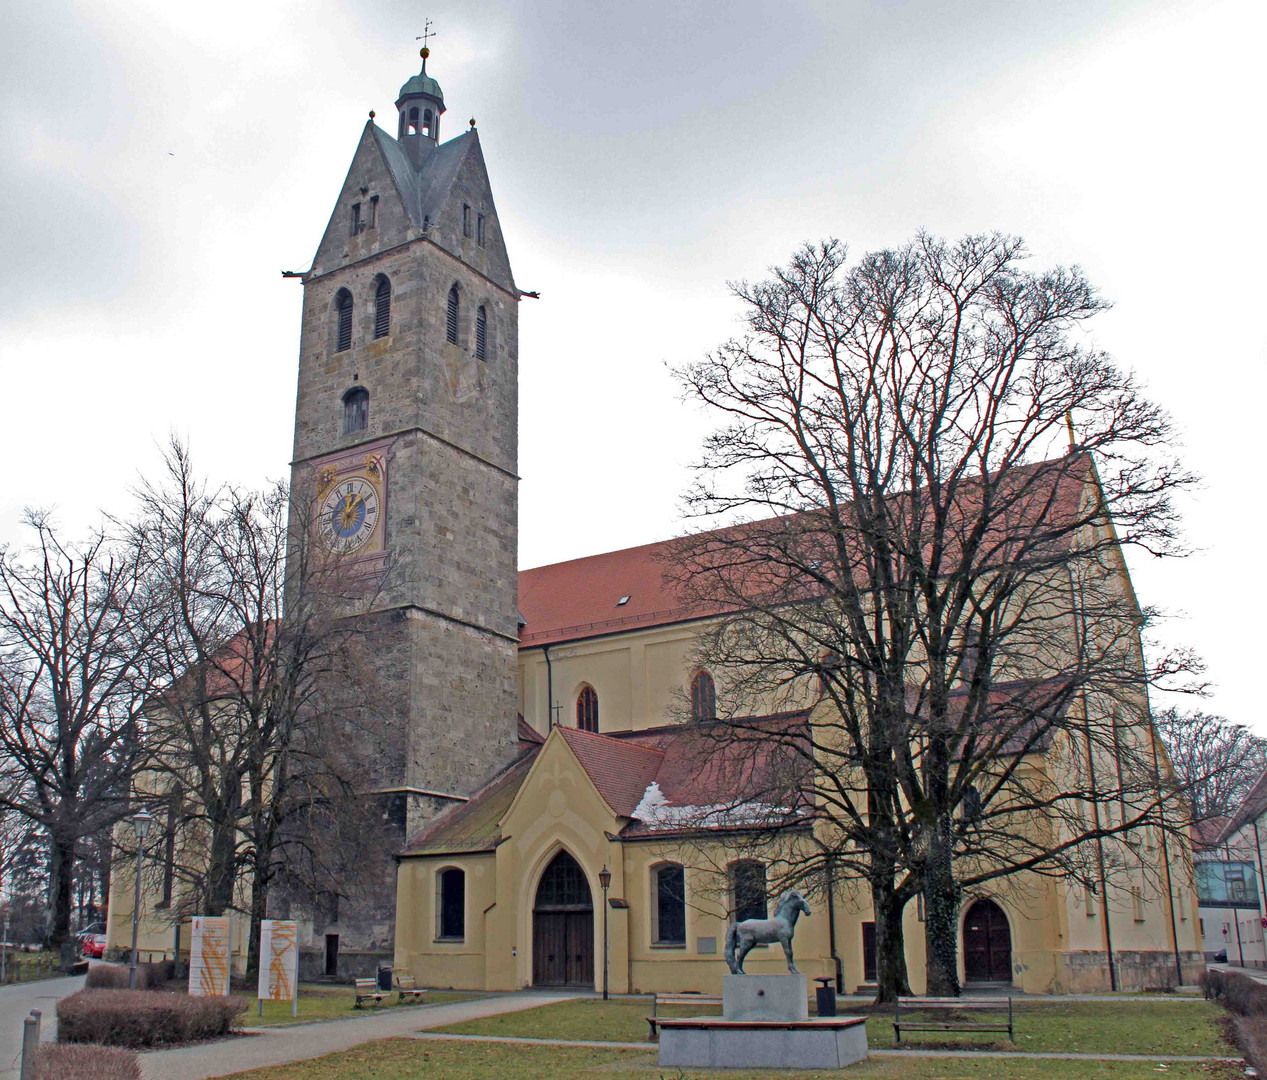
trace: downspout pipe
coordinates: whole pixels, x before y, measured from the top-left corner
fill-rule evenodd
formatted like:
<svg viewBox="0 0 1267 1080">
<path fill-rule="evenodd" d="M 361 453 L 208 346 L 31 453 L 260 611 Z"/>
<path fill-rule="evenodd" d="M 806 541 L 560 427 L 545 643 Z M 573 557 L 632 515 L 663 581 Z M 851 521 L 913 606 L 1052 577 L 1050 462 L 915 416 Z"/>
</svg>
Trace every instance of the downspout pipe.
<svg viewBox="0 0 1267 1080">
<path fill-rule="evenodd" d="M 1102 827 L 1095 769 L 1088 698 L 1084 682 L 1080 689 L 1090 790 L 1096 841 L 1099 885 L 1101 894 L 1103 918 L 1103 934 L 1110 979 L 1110 989 L 1113 993 L 1119 988 L 1113 952 L 1111 925 L 1111 915 L 1107 887 Z M 1075 639 L 1080 667 L 1085 661 L 1085 617 L 1081 610 L 1081 595 L 1074 577 L 1073 567 L 1069 566 L 1067 571 L 1075 604 L 1073 615 Z"/>
<path fill-rule="evenodd" d="M 1157 782 L 1157 792 L 1162 851 L 1169 906 L 1169 918 L 1172 934 L 1172 940 L 1178 985 L 1183 985 L 1183 971 L 1177 933 L 1174 888 L 1168 848 L 1168 830 L 1166 825 L 1165 806 L 1160 780 L 1160 761 L 1157 743 L 1157 738 L 1150 711 L 1149 718 L 1151 742 L 1154 760 L 1154 771 Z"/>
<path fill-rule="evenodd" d="M 836 991 L 839 995 L 844 992 L 843 981 L 843 965 L 837 949 L 836 915 L 834 901 L 835 884 L 834 877 L 834 865 L 833 860 L 829 858 L 826 864 L 826 875 L 829 935 L 829 952 L 834 963 L 836 987 Z"/>
<path fill-rule="evenodd" d="M 549 643 L 543 646 L 543 653 L 547 666 L 547 734 L 552 730 L 554 717 L 553 706 L 552 669 Z"/>
</svg>

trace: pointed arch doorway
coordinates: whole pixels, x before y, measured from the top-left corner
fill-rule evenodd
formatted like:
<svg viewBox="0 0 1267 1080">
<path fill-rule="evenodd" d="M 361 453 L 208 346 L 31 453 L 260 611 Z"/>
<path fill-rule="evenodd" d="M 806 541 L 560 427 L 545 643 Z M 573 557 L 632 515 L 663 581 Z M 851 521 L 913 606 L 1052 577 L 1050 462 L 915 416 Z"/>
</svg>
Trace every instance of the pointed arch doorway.
<svg viewBox="0 0 1267 1080">
<path fill-rule="evenodd" d="M 594 986 L 594 920 L 592 894 L 584 873 L 574 857 L 561 849 L 544 871 L 537 888 L 533 913 L 533 985 L 538 986 Z"/>
<path fill-rule="evenodd" d="M 1011 942 L 1009 925 L 1003 910 L 991 900 L 983 899 L 973 903 L 966 913 L 963 925 L 963 942 L 966 982 L 979 983 L 985 982 L 1012 984 Z"/>
</svg>

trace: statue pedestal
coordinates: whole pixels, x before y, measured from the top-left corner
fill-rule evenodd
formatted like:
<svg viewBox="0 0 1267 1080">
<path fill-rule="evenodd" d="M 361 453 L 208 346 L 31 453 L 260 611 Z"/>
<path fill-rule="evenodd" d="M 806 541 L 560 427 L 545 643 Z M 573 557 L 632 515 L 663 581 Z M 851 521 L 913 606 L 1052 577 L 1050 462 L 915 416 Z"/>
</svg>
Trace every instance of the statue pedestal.
<svg viewBox="0 0 1267 1080">
<path fill-rule="evenodd" d="M 659 1018 L 660 1040 L 658 1063 L 663 1066 L 728 1068 L 837 1069 L 866 1058 L 868 1051 L 864 1017 L 809 1018 L 807 976 L 790 974 L 777 976 L 755 975 L 728 975 L 723 977 L 723 1017 Z"/>
<path fill-rule="evenodd" d="M 781 975 L 724 975 L 723 980 L 723 1018 L 732 1021 L 805 1021 L 809 1020 L 807 975 L 802 974 Z"/>
</svg>

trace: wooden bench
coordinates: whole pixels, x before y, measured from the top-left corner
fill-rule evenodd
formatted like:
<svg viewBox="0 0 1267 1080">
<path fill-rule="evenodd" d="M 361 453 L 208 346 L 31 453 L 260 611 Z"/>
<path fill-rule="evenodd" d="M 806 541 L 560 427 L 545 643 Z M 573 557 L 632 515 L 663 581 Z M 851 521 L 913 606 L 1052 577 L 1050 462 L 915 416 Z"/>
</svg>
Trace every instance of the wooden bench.
<svg viewBox="0 0 1267 1080">
<path fill-rule="evenodd" d="M 363 1001 L 372 1000 L 377 1007 L 389 993 L 378 989 L 377 979 L 372 977 L 355 978 L 355 1008 L 360 1008 Z"/>
<path fill-rule="evenodd" d="M 911 1031 L 963 1031 L 1006 1032 L 1012 1042 L 1014 1033 L 1012 997 L 1003 999 L 933 998 L 899 997 L 896 1004 L 894 1024 L 895 1042 L 900 1043 L 902 1028 Z M 903 1019 L 903 1009 L 908 1013 L 1000 1013 L 1006 1009 L 1006 1024 L 1001 1018 L 993 1021 L 946 1017 L 941 1019 Z"/>
<path fill-rule="evenodd" d="M 416 980 L 412 975 L 396 975 L 396 988 L 399 994 L 398 1003 L 404 1002 L 407 998 L 413 1001 L 421 1001 L 426 991 L 417 987 Z"/>
<path fill-rule="evenodd" d="M 653 1000 L 653 1011 L 651 1017 L 646 1017 L 650 1028 L 649 1039 L 655 1039 L 657 1035 L 658 1019 L 658 1008 L 663 1005 L 703 1005 L 720 1007 L 723 1003 L 721 996 L 713 996 L 694 993 L 679 993 L 677 994 L 655 994 Z"/>
</svg>

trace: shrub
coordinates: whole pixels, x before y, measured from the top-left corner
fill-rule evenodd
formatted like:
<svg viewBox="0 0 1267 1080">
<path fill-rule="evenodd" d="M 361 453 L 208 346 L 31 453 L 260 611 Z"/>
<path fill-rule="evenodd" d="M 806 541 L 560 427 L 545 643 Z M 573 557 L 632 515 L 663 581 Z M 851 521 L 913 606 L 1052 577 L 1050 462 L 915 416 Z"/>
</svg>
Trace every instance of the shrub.
<svg viewBox="0 0 1267 1080">
<path fill-rule="evenodd" d="M 87 1045 L 57 1045 L 47 1044 L 40 1047 L 33 1056 L 32 1080 L 141 1080 L 142 1074 L 138 1057 L 134 1051 L 110 1047 Z"/>
<path fill-rule="evenodd" d="M 85 989 L 61 1000 L 57 1005 L 59 1042 L 68 1043 L 95 1043 L 136 1049 L 192 1042 L 226 1035 L 231 1032 L 237 1019 L 247 1008 L 246 998 L 236 997 L 193 997 L 179 993 L 101 989 Z"/>
<path fill-rule="evenodd" d="M 1231 1011 L 1241 1016 L 1267 1016 L 1267 986 L 1238 973 L 1208 968 L 1201 980 L 1206 999 L 1217 1000 Z"/>
<path fill-rule="evenodd" d="M 91 967 L 86 978 L 85 988 L 94 989 L 128 989 L 129 970 L 126 966 L 99 964 Z M 137 971 L 136 989 L 150 990 L 160 988 L 174 976 L 174 965 L 172 961 L 138 964 Z"/>
</svg>

